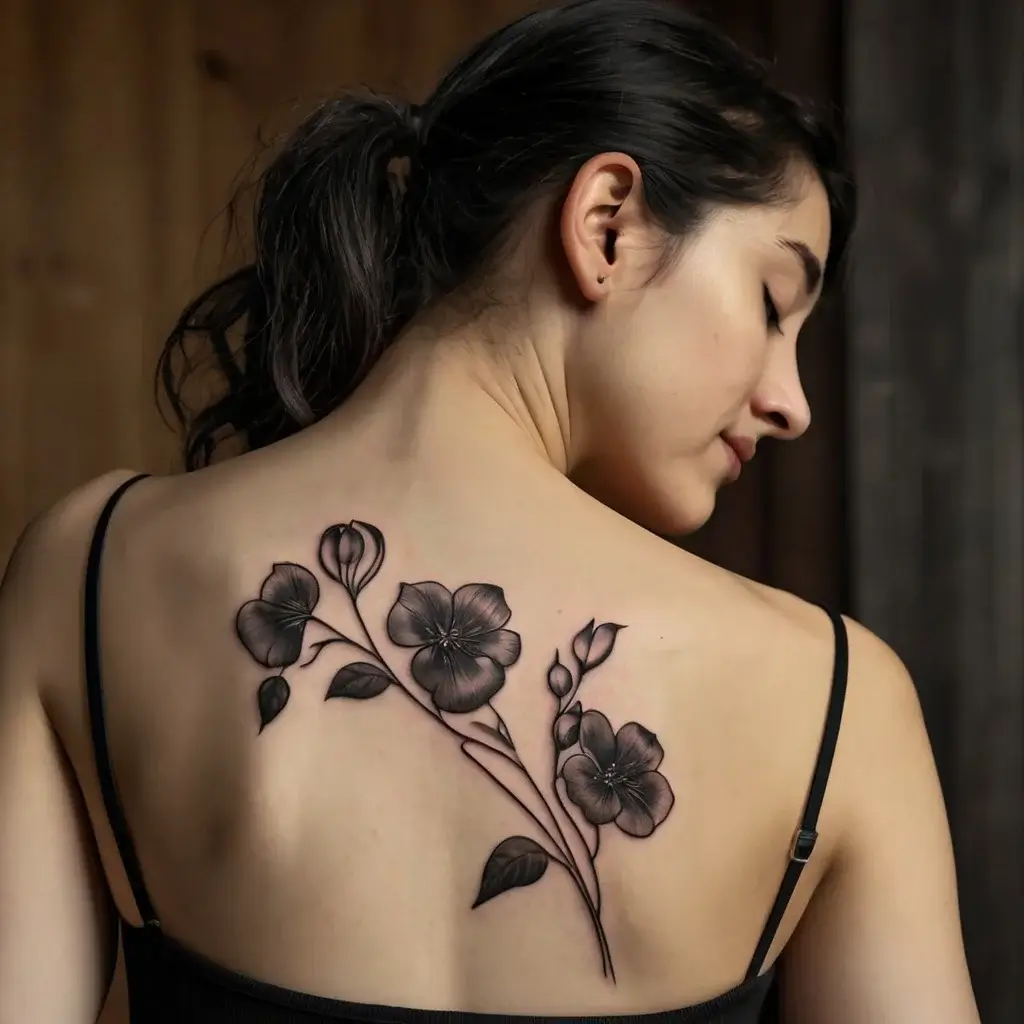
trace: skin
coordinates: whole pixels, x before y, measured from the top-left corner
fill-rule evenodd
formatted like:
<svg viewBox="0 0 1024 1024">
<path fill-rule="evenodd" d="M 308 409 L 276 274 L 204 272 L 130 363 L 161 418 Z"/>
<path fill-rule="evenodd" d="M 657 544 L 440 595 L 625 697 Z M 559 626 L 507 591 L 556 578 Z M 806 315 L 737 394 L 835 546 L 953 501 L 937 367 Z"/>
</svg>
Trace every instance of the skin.
<svg viewBox="0 0 1024 1024">
<path fill-rule="evenodd" d="M 796 335 L 817 300 L 787 239 L 824 260 L 830 228 L 822 186 L 795 167 L 789 204 L 715 212 L 666 273 L 650 282 L 663 237 L 646 210 L 637 166 L 623 154 L 602 154 L 581 169 L 564 205 L 535 210 L 504 267 L 502 309 L 467 321 L 450 307 L 417 321 L 340 411 L 287 441 L 190 476 L 149 480 L 129 493 L 115 515 L 103 563 L 102 660 L 115 772 L 149 887 L 167 933 L 207 957 L 264 981 L 338 998 L 420 1007 L 515 1013 L 608 1014 L 676 1008 L 714 997 L 740 982 L 777 890 L 819 745 L 834 648 L 826 616 L 793 596 L 742 580 L 659 539 L 700 526 L 735 467 L 722 435 L 795 440 L 811 421 L 796 369 Z M 617 987 L 595 973 L 593 939 L 570 886 L 554 875 L 470 913 L 481 865 L 496 841 L 523 830 L 522 818 L 408 700 L 322 701 L 321 680 L 297 679 L 287 712 L 258 736 L 253 692 L 261 677 L 230 628 L 237 608 L 256 594 L 273 561 L 292 559 L 312 567 L 321 530 L 352 517 L 375 523 L 387 534 L 388 559 L 361 606 L 378 638 L 400 581 L 493 582 L 504 588 L 524 649 L 497 701 L 526 761 L 547 757 L 540 722 L 551 707 L 544 681 L 552 652 L 593 616 L 629 626 L 593 682 L 592 700 L 616 724 L 636 719 L 657 732 L 676 805 L 649 841 L 610 835 L 600 850 L 607 932 L 617 951 Z M 113 965 L 115 913 L 139 922 L 99 796 L 82 694 L 80 588 L 89 537 L 101 506 L 126 470 L 85 485 L 28 527 L 7 571 L 0 600 L 0 1020 L 74 1024 L 96 1019 Z M 947 820 L 914 687 L 898 657 L 851 621 L 849 696 L 815 849 L 768 958 L 783 956 L 786 1020 L 835 1024 L 970 1024 L 978 1019 L 964 957 Z M 766 320 L 765 286 L 779 311 L 778 324 Z"/>
</svg>

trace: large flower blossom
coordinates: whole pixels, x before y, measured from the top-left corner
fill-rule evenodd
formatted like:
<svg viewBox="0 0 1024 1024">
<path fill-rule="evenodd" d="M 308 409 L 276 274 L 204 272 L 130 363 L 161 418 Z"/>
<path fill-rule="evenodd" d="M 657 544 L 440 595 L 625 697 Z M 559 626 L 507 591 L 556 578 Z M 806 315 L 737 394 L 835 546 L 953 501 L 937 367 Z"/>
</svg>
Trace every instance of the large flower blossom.
<svg viewBox="0 0 1024 1024">
<path fill-rule="evenodd" d="M 615 735 L 608 719 L 598 711 L 588 710 L 582 714 L 579 729 L 579 742 L 584 753 L 570 756 L 561 770 L 568 797 L 592 824 L 601 825 L 614 821 L 621 830 L 632 836 L 647 837 L 666 818 L 674 802 L 674 796 L 667 780 L 657 769 L 665 754 L 655 734 L 635 722 L 626 723 Z"/>
<path fill-rule="evenodd" d="M 398 598 L 389 615 L 387 627 L 391 640 L 399 646 L 420 648 L 412 659 L 411 670 L 415 681 L 431 694 L 434 705 L 442 712 L 468 713 L 486 704 L 504 685 L 506 668 L 518 659 L 521 647 L 519 634 L 504 628 L 512 615 L 501 588 L 490 584 L 467 584 L 452 593 L 436 581 L 402 585 Z"/>
</svg>

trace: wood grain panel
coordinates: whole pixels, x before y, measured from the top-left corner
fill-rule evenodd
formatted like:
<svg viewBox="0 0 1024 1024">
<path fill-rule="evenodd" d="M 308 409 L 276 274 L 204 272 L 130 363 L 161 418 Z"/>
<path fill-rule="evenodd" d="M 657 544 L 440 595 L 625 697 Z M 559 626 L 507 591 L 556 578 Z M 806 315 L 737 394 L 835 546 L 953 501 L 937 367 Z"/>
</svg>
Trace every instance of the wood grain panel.
<svg viewBox="0 0 1024 1024">
<path fill-rule="evenodd" d="M 865 202 L 851 301 L 851 356 L 856 602 L 860 616 L 904 657 L 916 679 L 936 752 L 950 814 L 959 869 L 964 932 L 983 1021 L 1010 1022 L 1024 1017 L 1024 983 L 1019 968 L 1024 935 L 1024 384 L 1024 9 L 1018 0 L 992 0 L 971 4 L 950 0 L 851 0 L 849 7 L 849 108 Z"/>
<path fill-rule="evenodd" d="M 36 305 L 38 254 L 30 245 L 28 198 L 29 168 L 32 162 L 32 140 L 33 98 L 37 93 L 37 68 L 31 51 L 30 0 L 9 0 L 0 9 L 0 559 L 4 559 L 26 509 L 27 409 L 29 400 L 25 385 L 29 352 L 27 341 L 31 311 Z"/>
<path fill-rule="evenodd" d="M 237 250 L 225 253 L 222 212 L 240 173 L 260 147 L 323 96 L 360 83 L 422 99 L 444 67 L 478 36 L 534 6 L 527 0 L 259 0 L 7 0 L 0 7 L 3 89 L 0 99 L 0 406 L 0 558 L 5 559 L 24 521 L 87 478 L 118 464 L 165 472 L 176 466 L 176 443 L 153 404 L 152 371 L 160 345 L 178 310 L 197 287 L 237 258 Z"/>
</svg>

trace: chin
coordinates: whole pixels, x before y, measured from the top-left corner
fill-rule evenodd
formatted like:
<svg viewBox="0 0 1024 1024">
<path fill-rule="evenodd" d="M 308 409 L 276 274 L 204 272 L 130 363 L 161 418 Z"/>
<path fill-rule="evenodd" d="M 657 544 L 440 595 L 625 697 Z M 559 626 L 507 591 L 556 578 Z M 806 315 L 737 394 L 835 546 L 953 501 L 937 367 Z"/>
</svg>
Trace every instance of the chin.
<svg viewBox="0 0 1024 1024">
<path fill-rule="evenodd" d="M 593 497 L 622 515 L 659 536 L 671 538 L 681 537 L 694 532 L 707 523 L 715 509 L 717 491 L 705 482 L 677 472 L 662 479 L 634 477 L 627 482 L 619 480 L 615 486 L 606 478 L 599 480 L 574 477 L 574 481 Z"/>
<path fill-rule="evenodd" d="M 640 524 L 661 536 L 672 538 L 682 537 L 695 532 L 707 523 L 714 511 L 715 503 L 713 497 L 711 501 L 700 504 L 693 502 L 685 504 L 677 500 L 668 506 L 664 506 L 652 511 L 647 521 Z"/>
</svg>

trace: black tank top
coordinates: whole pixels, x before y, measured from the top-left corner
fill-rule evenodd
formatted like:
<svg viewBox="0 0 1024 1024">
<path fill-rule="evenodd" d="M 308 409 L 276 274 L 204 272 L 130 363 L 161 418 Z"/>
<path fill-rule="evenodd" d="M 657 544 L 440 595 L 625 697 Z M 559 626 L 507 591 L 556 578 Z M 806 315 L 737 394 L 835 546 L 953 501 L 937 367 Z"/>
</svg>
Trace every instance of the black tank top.
<svg viewBox="0 0 1024 1024">
<path fill-rule="evenodd" d="M 118 793 L 110 759 L 101 682 L 98 625 L 100 566 L 105 537 L 113 510 L 124 492 L 145 475 L 126 480 L 111 496 L 98 519 L 88 558 L 84 591 L 85 678 L 93 744 L 103 801 L 143 924 L 140 928 L 121 921 L 131 1024 L 324 1024 L 341 1021 L 386 1022 L 410 1024 L 539 1024 L 543 1021 L 577 1022 L 581 1024 L 757 1024 L 775 971 L 760 972 L 795 886 L 817 840 L 816 826 L 829 775 L 841 721 L 847 678 L 847 637 L 842 617 L 828 611 L 835 633 L 835 658 L 831 692 L 820 747 L 800 825 L 794 836 L 781 884 L 743 982 L 715 999 L 677 1010 L 633 1015 L 563 1017 L 491 1014 L 429 1010 L 345 1002 L 293 991 L 237 974 L 191 951 L 164 932 L 146 886 Z"/>
</svg>

